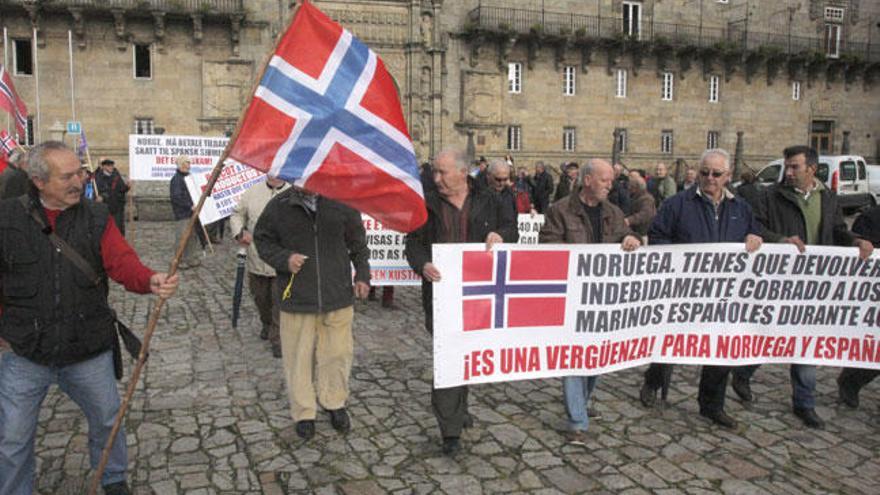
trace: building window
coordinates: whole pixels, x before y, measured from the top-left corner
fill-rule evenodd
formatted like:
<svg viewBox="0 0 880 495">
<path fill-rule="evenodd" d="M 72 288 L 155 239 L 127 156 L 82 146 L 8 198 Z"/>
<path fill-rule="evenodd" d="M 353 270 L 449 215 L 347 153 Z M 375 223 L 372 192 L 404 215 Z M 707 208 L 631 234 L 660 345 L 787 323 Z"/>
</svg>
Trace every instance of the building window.
<svg viewBox="0 0 880 495">
<path fill-rule="evenodd" d="M 638 39 L 640 38 L 640 30 L 642 6 L 641 2 L 637 2 L 625 1 L 623 4 L 623 33 L 628 36 Z"/>
<path fill-rule="evenodd" d="M 825 53 L 828 58 L 838 58 L 839 56 L 840 49 L 841 25 L 829 23 L 825 27 Z"/>
<path fill-rule="evenodd" d="M 576 94 L 576 70 L 575 66 L 565 66 L 563 71 L 564 77 L 563 94 L 567 96 L 572 96 Z"/>
<path fill-rule="evenodd" d="M 134 123 L 134 134 L 154 134 L 154 122 L 152 118 L 135 118 Z"/>
<path fill-rule="evenodd" d="M 517 94 L 521 93 L 522 83 L 522 64 L 518 62 L 508 63 L 508 89 L 509 93 Z"/>
<path fill-rule="evenodd" d="M 664 72 L 663 75 L 662 91 L 661 98 L 664 101 L 673 101 L 673 95 L 674 77 L 672 72 Z"/>
<path fill-rule="evenodd" d="M 835 22 L 842 23 L 844 19 L 845 9 L 838 7 L 825 7 L 824 16 L 826 21 L 831 22 Z"/>
<path fill-rule="evenodd" d="M 33 75 L 33 59 L 32 40 L 28 39 L 15 39 L 13 42 L 14 48 L 13 52 L 14 58 L 14 75 Z"/>
<path fill-rule="evenodd" d="M 618 134 L 617 151 L 620 153 L 627 153 L 628 143 L 627 129 L 623 128 L 617 128 L 616 130 Z"/>
<path fill-rule="evenodd" d="M 147 44 L 133 44 L 133 56 L 134 60 L 133 64 L 134 76 L 135 79 L 151 79 L 152 77 L 151 45 Z"/>
<path fill-rule="evenodd" d="M 35 146 L 35 139 L 34 116 L 27 116 L 27 121 L 25 129 L 25 134 L 26 135 L 22 136 L 16 133 L 16 140 L 20 145 L 29 146 Z"/>
<path fill-rule="evenodd" d="M 576 150 L 576 127 L 563 127 L 563 151 L 572 152 Z"/>
<path fill-rule="evenodd" d="M 673 151 L 673 130 L 662 130 L 661 133 L 661 153 L 667 154 L 671 154 Z"/>
<path fill-rule="evenodd" d="M 708 131 L 707 136 L 707 140 L 706 149 L 715 149 L 719 147 L 720 135 L 720 131 Z"/>
<path fill-rule="evenodd" d="M 619 98 L 626 98 L 627 94 L 627 69 L 617 69 L 615 78 L 616 84 L 615 96 Z"/>
<path fill-rule="evenodd" d="M 719 102 L 719 97 L 720 77 L 713 75 L 709 79 L 709 102 L 714 103 Z"/>
<path fill-rule="evenodd" d="M 795 81 L 793 82 L 792 83 L 792 99 L 798 102 L 801 98 L 801 89 L 800 82 L 796 81 Z"/>
<path fill-rule="evenodd" d="M 509 126 L 507 130 L 507 151 L 521 151 L 521 126 Z"/>
</svg>

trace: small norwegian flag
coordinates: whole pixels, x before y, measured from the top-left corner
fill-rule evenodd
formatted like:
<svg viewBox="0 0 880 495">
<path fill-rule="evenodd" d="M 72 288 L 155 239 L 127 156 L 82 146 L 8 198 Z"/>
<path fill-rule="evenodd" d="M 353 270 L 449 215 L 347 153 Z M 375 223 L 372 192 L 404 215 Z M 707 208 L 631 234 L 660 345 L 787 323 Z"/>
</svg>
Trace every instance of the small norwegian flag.
<svg viewBox="0 0 880 495">
<path fill-rule="evenodd" d="M 464 252 L 462 261 L 463 331 L 523 327 L 564 326 L 569 258 L 569 251 L 527 251 L 511 250 L 493 252 L 480 251 Z"/>
</svg>

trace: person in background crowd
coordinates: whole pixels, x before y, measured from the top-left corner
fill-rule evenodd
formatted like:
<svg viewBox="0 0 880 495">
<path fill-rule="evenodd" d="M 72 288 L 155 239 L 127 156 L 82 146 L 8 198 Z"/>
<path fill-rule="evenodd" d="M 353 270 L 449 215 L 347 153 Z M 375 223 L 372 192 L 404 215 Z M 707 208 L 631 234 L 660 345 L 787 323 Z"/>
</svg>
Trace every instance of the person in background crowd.
<svg viewBox="0 0 880 495">
<path fill-rule="evenodd" d="M 535 166 L 535 173 L 533 177 L 533 201 L 535 205 L 535 210 L 539 213 L 543 213 L 549 205 L 551 195 L 553 192 L 553 178 L 546 170 L 543 162 L 538 161 Z"/>
<path fill-rule="evenodd" d="M 677 188 L 674 179 L 668 175 L 668 169 L 664 163 L 658 163 L 655 168 L 655 173 L 654 180 L 656 184 L 656 204 L 659 205 L 668 198 L 671 197 L 677 193 Z"/>
<path fill-rule="evenodd" d="M 654 200 L 647 192 L 645 180 L 636 174 L 628 182 L 629 193 L 631 198 L 630 213 L 625 219 L 626 225 L 641 236 L 647 235 L 648 229 L 656 214 L 656 208 Z"/>
<path fill-rule="evenodd" d="M 435 190 L 436 186 L 433 181 L 433 173 L 432 168 L 430 162 L 423 162 L 420 168 L 420 180 L 423 189 L 423 193 L 426 194 L 430 191 Z"/>
<path fill-rule="evenodd" d="M 28 194 L 0 202 L 0 275 L 4 283 L 4 299 L 0 325 L 0 338 L 10 343 L 13 351 L 0 354 L 0 495 L 31 495 L 34 491 L 34 447 L 40 408 L 52 383 L 57 385 L 84 413 L 88 424 L 88 449 L 91 468 L 96 469 L 120 408 L 113 348 L 118 338 L 116 316 L 106 300 L 108 277 L 135 294 L 153 293 L 166 300 L 175 293 L 179 277 L 155 272 L 144 266 L 116 227 L 105 204 L 82 200 L 82 169 L 74 152 L 60 141 L 48 141 L 34 147 L 29 153 L 27 170 L 33 184 Z M 130 495 L 125 475 L 129 463 L 124 426 L 117 431 L 101 481 L 105 495 Z M 57 250 L 47 234 L 47 227 L 71 250 Z"/>
<path fill-rule="evenodd" d="M 191 162 L 189 156 L 181 155 L 176 158 L 177 169 L 170 182 L 169 188 L 173 215 L 176 222 L 175 250 L 179 244 L 194 210 L 194 205 L 186 184 L 186 178 L 189 174 Z M 179 265 L 180 269 L 184 270 L 198 266 L 202 263 L 198 248 L 191 237 L 187 243 Z M 197 219 L 192 237 L 201 236 L 201 225 Z"/>
<path fill-rule="evenodd" d="M 761 191 L 757 183 L 755 174 L 750 171 L 742 172 L 741 179 L 742 183 L 736 188 L 736 193 L 742 197 L 754 208 L 756 208 L 760 201 Z"/>
<path fill-rule="evenodd" d="M 83 189 L 83 198 L 89 201 L 94 201 L 101 202 L 101 198 L 98 192 L 95 182 L 94 175 L 91 171 L 86 163 L 81 163 L 81 177 Z"/>
<path fill-rule="evenodd" d="M 685 176 L 682 182 L 679 184 L 678 189 L 679 192 L 689 188 L 697 184 L 697 170 L 693 168 L 689 167 L 685 170 Z"/>
<path fill-rule="evenodd" d="M 843 368 L 837 379 L 839 400 L 848 407 L 855 409 L 859 407 L 859 391 L 868 384 L 880 374 L 880 370 L 863 368 Z M 852 232 L 861 239 L 871 242 L 874 248 L 880 247 L 880 206 L 873 206 L 858 216 L 852 226 Z"/>
<path fill-rule="evenodd" d="M 613 181 L 613 168 L 606 160 L 594 159 L 589 161 L 580 169 L 577 182 L 580 187 L 577 194 L 572 194 L 552 204 L 545 216 L 545 222 L 539 234 L 539 243 L 562 243 L 579 244 L 620 243 L 623 251 L 632 251 L 642 243 L 625 224 L 623 212 L 607 200 Z M 588 410 L 591 397 L 598 380 L 598 376 L 563 376 L 563 391 L 569 429 L 566 433 L 566 439 L 570 444 L 586 445 L 589 420 Z"/>
<path fill-rule="evenodd" d="M 292 187 L 269 201 L 258 221 L 254 231 L 254 240 L 260 257 L 276 270 L 275 294 L 280 296 L 280 330 L 284 371 L 289 397 L 291 414 L 297 435 L 304 440 L 314 438 L 318 404 L 329 412 L 332 428 L 345 435 L 352 428 L 346 406 L 353 355 L 352 323 L 354 298 L 363 299 L 368 296 L 370 275 L 369 256 L 365 230 L 360 213 L 347 206 L 296 187 Z M 352 264 L 355 272 L 352 284 Z"/>
<path fill-rule="evenodd" d="M 511 218 L 516 218 L 518 207 L 516 193 L 511 186 L 511 168 L 503 159 L 494 159 L 490 162 L 487 173 L 489 188 L 498 198 L 503 206 L 509 210 L 507 213 Z"/>
<path fill-rule="evenodd" d="M 477 168 L 474 175 L 475 183 L 478 188 L 485 189 L 489 187 L 488 178 L 488 174 L 487 172 L 489 163 L 485 156 L 481 156 L 477 163 Z"/>
<path fill-rule="evenodd" d="M 437 192 L 426 196 L 425 200 L 429 218 L 423 226 L 406 236 L 405 256 L 412 269 L 422 277 L 422 303 L 425 315 L 425 326 L 429 333 L 433 333 L 433 283 L 440 280 L 441 272 L 432 262 L 432 245 L 442 243 L 485 243 L 487 250 L 495 243 L 504 242 L 516 243 L 518 236 L 517 225 L 509 210 L 502 205 L 496 194 L 470 186 L 468 179 L 468 164 L 464 154 L 456 150 L 444 150 L 436 156 L 434 164 L 434 179 L 437 185 Z M 461 450 L 460 438 L 462 429 L 473 424 L 468 411 L 468 386 L 439 389 L 432 388 L 431 397 L 432 408 L 442 433 L 442 451 L 449 456 Z"/>
<path fill-rule="evenodd" d="M 382 307 L 388 309 L 395 309 L 394 300 L 394 286 L 382 286 L 382 290 L 381 303 Z M 372 301 L 376 301 L 377 299 L 376 292 L 377 294 L 377 286 L 371 286 L 369 292 L 367 300 Z"/>
<path fill-rule="evenodd" d="M 624 173 L 624 169 L 623 165 L 618 163 L 613 165 L 614 177 L 611 190 L 608 198 L 611 203 L 621 209 L 625 215 L 631 214 L 631 201 L 628 184 L 628 175 Z"/>
<path fill-rule="evenodd" d="M 123 178 L 115 167 L 115 162 L 110 159 L 103 159 L 100 163 L 100 169 L 95 175 L 95 184 L 97 187 L 97 192 L 102 201 L 108 206 L 110 213 L 117 225 L 121 233 L 125 236 L 125 217 L 126 195 L 130 188 L 129 182 Z"/>
<path fill-rule="evenodd" d="M 769 242 L 780 242 L 792 244 L 802 253 L 806 245 L 845 246 L 855 246 L 859 248 L 859 256 L 865 260 L 872 254 L 873 246 L 869 241 L 855 237 L 847 228 L 843 218 L 837 195 L 825 188 L 822 181 L 815 179 L 818 166 L 818 155 L 815 149 L 798 145 L 784 149 L 784 182 L 770 186 L 759 198 L 759 207 L 754 210 L 762 227 L 762 237 Z M 793 412 L 809 428 L 824 429 L 825 424 L 815 411 L 816 366 L 792 363 L 790 367 L 792 390 Z M 734 372 L 733 389 L 744 402 L 751 402 L 754 398 L 750 386 L 750 379 L 760 365 L 740 366 Z"/>
<path fill-rule="evenodd" d="M 0 175 L 0 199 L 4 199 L 21 196 L 29 191 L 30 183 L 25 167 L 27 161 L 25 152 L 19 149 L 14 149 L 9 157 L 7 167 Z"/>
<path fill-rule="evenodd" d="M 517 174 L 515 186 L 517 191 L 523 191 L 528 194 L 531 207 L 530 209 L 534 209 L 534 197 L 533 186 L 531 178 L 528 174 L 525 167 L 521 166 L 517 168 Z"/>
<path fill-rule="evenodd" d="M 562 168 L 559 182 L 556 188 L 556 191 L 554 195 L 554 202 L 566 197 L 572 192 L 572 186 L 576 183 L 578 172 L 578 164 L 575 162 L 570 162 Z"/>
<path fill-rule="evenodd" d="M 726 186 L 730 179 L 730 156 L 724 149 L 709 149 L 701 155 L 698 185 L 678 193 L 662 204 L 648 231 L 649 245 L 729 242 L 744 243 L 746 251 L 753 252 L 760 248 L 763 239 L 759 236 L 761 228 L 747 202 L 727 191 Z M 703 365 L 700 376 L 698 402 L 700 414 L 715 423 L 727 428 L 735 428 L 738 423 L 723 410 L 730 366 Z M 652 363 L 644 375 L 644 383 L 640 391 L 640 400 L 646 408 L 655 404 L 657 390 L 671 377 L 673 364 Z"/>
<path fill-rule="evenodd" d="M 248 285 L 258 311 L 262 327 L 259 338 L 269 341 L 274 358 L 282 358 L 282 353 L 279 329 L 279 316 L 278 301 L 273 292 L 276 275 L 275 270 L 260 258 L 253 239 L 253 234 L 258 220 L 269 201 L 280 193 L 289 188 L 289 184 L 280 179 L 268 177 L 264 183 L 253 185 L 241 195 L 230 219 L 230 226 L 234 239 L 243 247 L 247 249 L 246 269 L 248 274 Z"/>
</svg>

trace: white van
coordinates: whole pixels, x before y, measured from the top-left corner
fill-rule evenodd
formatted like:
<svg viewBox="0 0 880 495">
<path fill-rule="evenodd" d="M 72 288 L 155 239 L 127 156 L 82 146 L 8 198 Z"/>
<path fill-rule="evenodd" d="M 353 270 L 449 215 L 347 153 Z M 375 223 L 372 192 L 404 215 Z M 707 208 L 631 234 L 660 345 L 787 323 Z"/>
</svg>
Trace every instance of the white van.
<svg viewBox="0 0 880 495">
<path fill-rule="evenodd" d="M 837 155 L 835 156 L 820 156 L 816 176 L 827 187 L 838 194 L 841 207 L 848 210 L 857 209 L 875 205 L 880 203 L 880 191 L 876 187 L 877 194 L 872 194 L 870 183 L 880 179 L 880 174 L 872 169 L 872 179 L 869 183 L 868 168 L 863 157 L 856 155 Z M 761 187 L 765 187 L 783 180 L 784 160 L 778 159 L 771 162 L 757 173 L 756 182 Z"/>
</svg>

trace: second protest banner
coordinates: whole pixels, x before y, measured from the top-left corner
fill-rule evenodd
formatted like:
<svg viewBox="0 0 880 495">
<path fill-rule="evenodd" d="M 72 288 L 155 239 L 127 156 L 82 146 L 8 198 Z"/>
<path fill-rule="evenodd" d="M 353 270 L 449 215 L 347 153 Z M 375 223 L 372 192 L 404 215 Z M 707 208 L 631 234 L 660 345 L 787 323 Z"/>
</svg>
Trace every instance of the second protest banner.
<svg viewBox="0 0 880 495">
<path fill-rule="evenodd" d="M 647 247 L 625 254 L 618 245 L 502 245 L 489 252 L 470 244 L 434 245 L 434 263 L 444 276 L 434 287 L 434 378 L 436 387 L 571 375 L 594 375 L 654 362 L 731 365 L 790 362 L 880 369 L 880 346 L 875 339 L 880 323 L 880 256 L 861 261 L 855 248 L 810 247 L 801 255 L 791 245 L 765 245 L 756 253 L 747 254 L 741 244 L 703 244 Z"/>
</svg>

